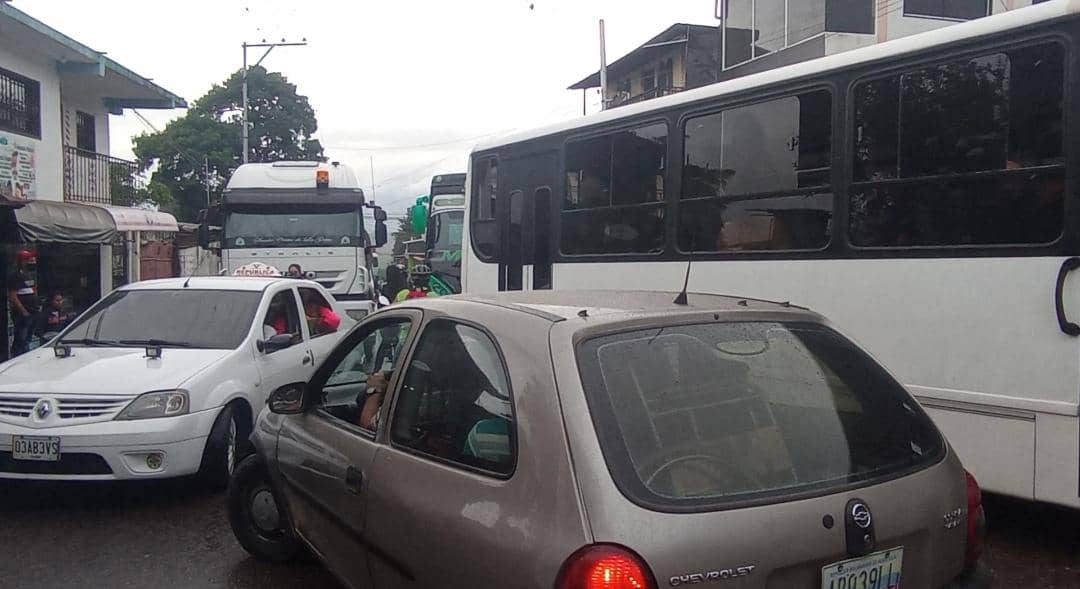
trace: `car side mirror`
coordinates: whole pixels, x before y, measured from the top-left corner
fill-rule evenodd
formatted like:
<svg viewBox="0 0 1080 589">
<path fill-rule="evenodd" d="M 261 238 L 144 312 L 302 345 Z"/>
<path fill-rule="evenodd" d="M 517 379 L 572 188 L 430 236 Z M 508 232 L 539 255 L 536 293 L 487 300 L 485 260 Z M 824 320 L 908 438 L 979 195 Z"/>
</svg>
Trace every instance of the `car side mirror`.
<svg viewBox="0 0 1080 589">
<path fill-rule="evenodd" d="M 293 334 L 278 334 L 273 336 L 272 336 L 264 341 L 260 340 L 258 344 L 260 351 L 268 354 L 291 347 L 293 344 Z"/>
<path fill-rule="evenodd" d="M 307 384 L 302 382 L 298 382 L 285 385 L 273 391 L 269 396 L 267 401 L 269 408 L 272 413 L 285 415 L 298 414 L 303 411 L 303 398 L 307 388 Z"/>
</svg>

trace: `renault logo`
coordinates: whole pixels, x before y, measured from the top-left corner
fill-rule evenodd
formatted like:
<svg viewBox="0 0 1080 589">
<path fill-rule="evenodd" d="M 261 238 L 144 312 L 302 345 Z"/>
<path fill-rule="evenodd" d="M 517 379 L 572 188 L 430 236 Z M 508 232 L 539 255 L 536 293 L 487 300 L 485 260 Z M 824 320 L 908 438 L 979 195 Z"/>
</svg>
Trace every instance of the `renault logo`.
<svg viewBox="0 0 1080 589">
<path fill-rule="evenodd" d="M 868 508 L 864 503 L 858 502 L 851 506 L 851 515 L 854 522 L 859 528 L 865 529 L 869 528 L 872 522 L 871 514 Z"/>
<path fill-rule="evenodd" d="M 40 399 L 34 407 L 34 414 L 39 421 L 42 421 L 48 418 L 52 414 L 53 410 L 52 403 L 47 399 Z"/>
</svg>

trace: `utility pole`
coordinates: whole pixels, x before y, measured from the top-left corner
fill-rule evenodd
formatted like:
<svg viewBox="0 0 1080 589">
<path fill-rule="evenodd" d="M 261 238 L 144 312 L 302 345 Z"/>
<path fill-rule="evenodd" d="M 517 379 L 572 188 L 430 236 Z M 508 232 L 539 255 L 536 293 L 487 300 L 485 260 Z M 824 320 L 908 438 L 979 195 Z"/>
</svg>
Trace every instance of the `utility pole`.
<svg viewBox="0 0 1080 589">
<path fill-rule="evenodd" d="M 601 110 L 606 110 L 608 103 L 606 91 L 607 89 L 607 70 L 606 55 L 605 26 L 604 19 L 600 19 L 599 23 L 600 41 L 600 60 L 601 58 L 600 73 Z"/>
<path fill-rule="evenodd" d="M 373 160 L 373 155 L 369 155 L 370 172 L 371 180 L 371 190 L 372 188 L 371 197 L 371 202 L 374 203 L 375 197 L 375 193 L 376 189 L 375 180 Z"/>
<path fill-rule="evenodd" d="M 208 157 L 204 157 L 204 182 L 206 191 L 207 203 L 208 209 L 211 204 L 211 198 L 210 183 L 209 172 Z"/>
<path fill-rule="evenodd" d="M 306 37 L 300 42 L 287 42 L 283 39 L 276 43 L 268 43 L 264 40 L 260 43 L 250 44 L 242 42 L 243 56 L 242 83 L 242 130 L 243 146 L 242 163 L 249 163 L 249 135 L 248 112 L 248 75 L 249 71 L 247 53 L 248 48 L 266 48 L 265 52 L 253 66 L 258 67 L 271 51 L 276 47 L 307 46 Z"/>
</svg>

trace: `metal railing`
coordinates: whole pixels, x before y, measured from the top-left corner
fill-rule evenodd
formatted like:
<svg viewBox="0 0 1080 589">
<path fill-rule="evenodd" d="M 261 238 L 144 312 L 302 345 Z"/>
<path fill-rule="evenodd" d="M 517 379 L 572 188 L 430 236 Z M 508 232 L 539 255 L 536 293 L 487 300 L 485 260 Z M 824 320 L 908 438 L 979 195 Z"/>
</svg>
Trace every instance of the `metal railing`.
<svg viewBox="0 0 1080 589">
<path fill-rule="evenodd" d="M 615 98 L 612 102 L 612 107 L 638 103 L 650 99 L 677 93 L 686 89 L 683 87 L 676 87 L 656 87 L 648 91 L 632 96 L 623 95 Z"/>
<path fill-rule="evenodd" d="M 139 196 L 146 186 L 145 180 L 139 173 L 138 165 L 133 162 L 69 146 L 64 146 L 64 200 L 69 201 L 121 206 L 130 206 L 140 200 Z"/>
</svg>

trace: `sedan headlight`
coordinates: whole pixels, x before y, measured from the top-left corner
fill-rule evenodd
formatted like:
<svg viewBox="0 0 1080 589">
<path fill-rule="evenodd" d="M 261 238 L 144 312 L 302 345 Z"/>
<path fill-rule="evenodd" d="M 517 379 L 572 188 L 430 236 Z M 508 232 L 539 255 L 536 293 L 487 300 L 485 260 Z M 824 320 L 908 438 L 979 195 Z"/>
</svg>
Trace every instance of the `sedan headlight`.
<svg viewBox="0 0 1080 589">
<path fill-rule="evenodd" d="M 115 417 L 116 420 L 132 420 L 178 416 L 189 413 L 189 403 L 188 392 L 181 390 L 172 390 L 146 393 L 136 398 Z"/>
</svg>

